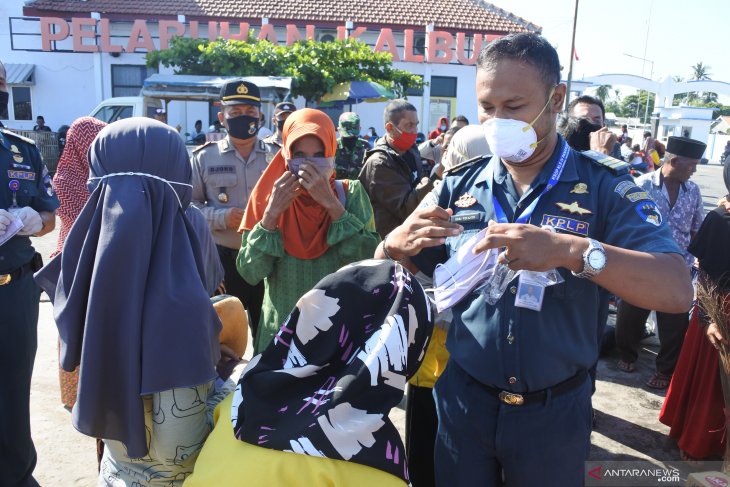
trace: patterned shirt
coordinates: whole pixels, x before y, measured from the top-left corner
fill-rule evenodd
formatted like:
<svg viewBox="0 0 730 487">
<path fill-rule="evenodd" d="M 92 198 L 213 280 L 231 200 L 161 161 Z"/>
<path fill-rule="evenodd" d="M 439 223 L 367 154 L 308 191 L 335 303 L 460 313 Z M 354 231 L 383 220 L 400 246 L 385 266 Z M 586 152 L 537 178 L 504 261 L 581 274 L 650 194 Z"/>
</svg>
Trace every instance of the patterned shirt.
<svg viewBox="0 0 730 487">
<path fill-rule="evenodd" d="M 667 190 L 663 183 L 663 177 L 660 169 L 653 172 L 643 175 L 636 180 L 636 184 L 649 194 L 656 203 L 664 220 L 668 223 L 674 239 L 681 249 L 687 265 L 691 267 L 696 259 L 687 251 L 692 235 L 699 230 L 704 218 L 704 208 L 699 186 L 692 181 L 688 181 L 680 185 L 678 197 L 672 208 Z"/>
<path fill-rule="evenodd" d="M 369 143 L 362 138 L 358 138 L 353 148 L 351 149 L 344 145 L 341 138 L 337 142 L 337 148 L 335 164 L 336 176 L 337 179 L 357 179 L 363 165 L 366 151 L 371 148 Z"/>
</svg>

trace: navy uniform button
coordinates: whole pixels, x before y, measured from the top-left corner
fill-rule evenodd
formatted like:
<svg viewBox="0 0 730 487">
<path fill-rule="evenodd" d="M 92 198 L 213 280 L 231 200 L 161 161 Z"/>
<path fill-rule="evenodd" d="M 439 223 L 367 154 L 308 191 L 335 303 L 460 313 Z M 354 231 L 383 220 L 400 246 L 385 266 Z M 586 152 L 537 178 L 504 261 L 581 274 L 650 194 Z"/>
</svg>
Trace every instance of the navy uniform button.
<svg viewBox="0 0 730 487">
<path fill-rule="evenodd" d="M 507 340 L 510 345 L 514 343 L 515 338 L 514 336 L 510 334 L 507 338 Z"/>
<path fill-rule="evenodd" d="M 510 289 L 511 294 L 515 295 L 517 290 L 516 286 L 511 286 Z"/>
<path fill-rule="evenodd" d="M 517 382 L 517 378 L 513 377 L 510 377 L 508 380 L 509 383 L 511 384 L 515 384 Z"/>
</svg>

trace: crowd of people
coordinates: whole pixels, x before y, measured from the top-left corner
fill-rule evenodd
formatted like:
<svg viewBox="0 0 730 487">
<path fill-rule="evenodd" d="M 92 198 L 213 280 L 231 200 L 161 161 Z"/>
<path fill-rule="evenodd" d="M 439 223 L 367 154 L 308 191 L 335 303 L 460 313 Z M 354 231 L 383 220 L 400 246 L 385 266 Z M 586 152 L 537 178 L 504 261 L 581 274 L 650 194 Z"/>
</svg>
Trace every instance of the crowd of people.
<svg viewBox="0 0 730 487">
<path fill-rule="evenodd" d="M 324 112 L 283 101 L 274 108 L 271 133 L 259 138 L 263 121 L 259 88 L 246 80 L 229 81 L 221 88 L 219 122 L 228 135 L 198 146 L 189 157 L 179 133 L 158 119 L 130 118 L 107 125 L 87 116 L 72 123 L 53 182 L 32 142 L 7 131 L 0 131 L 0 301 L 6 305 L 0 332 L 12 345 L 0 360 L 9 373 L 0 392 L 0 470 L 4 486 L 32 486 L 35 461 L 28 406 L 41 288 L 50 296 L 59 333 L 59 368 L 62 399 L 76 430 L 97 440 L 100 486 L 187 485 L 411 485 L 416 486 L 583 485 L 594 415 L 595 370 L 612 298 L 619 301 L 616 331 L 621 371 L 634 372 L 638 345 L 649 310 L 657 311 L 661 347 L 648 388 L 670 389 L 660 420 L 670 425 L 685 458 L 704 458 L 724 450 L 724 412 L 717 374 L 696 385 L 694 378 L 718 369 L 716 350 L 728 341 L 696 306 L 690 319 L 696 258 L 703 273 L 725 287 L 728 202 L 704 218 L 699 187 L 690 181 L 706 145 L 691 139 L 671 136 L 665 147 L 647 135 L 639 164 L 626 131 L 616 135 L 606 127 L 603 104 L 587 95 L 573 100 L 564 114 L 566 91 L 556 50 L 538 34 L 515 34 L 488 43 L 477 56 L 478 125 L 462 117 L 442 118 L 427 138 L 419 132 L 418 109 L 406 100 L 391 100 L 384 109 L 383 137 L 371 126 L 363 138 L 357 113 L 343 112 L 336 126 Z M 61 227 L 53 257 L 44 267 L 29 240 L 53 231 L 57 214 Z M 407 392 L 405 444 L 388 417 Z M 496 298 L 485 286 L 501 273 L 509 275 Z M 254 358 L 242 360 L 250 327 Z M 649 172 L 635 180 L 628 171 L 641 163 Z M 716 392 L 707 403 L 697 391 L 706 386 Z M 201 142 L 202 121 L 189 138 Z"/>
</svg>

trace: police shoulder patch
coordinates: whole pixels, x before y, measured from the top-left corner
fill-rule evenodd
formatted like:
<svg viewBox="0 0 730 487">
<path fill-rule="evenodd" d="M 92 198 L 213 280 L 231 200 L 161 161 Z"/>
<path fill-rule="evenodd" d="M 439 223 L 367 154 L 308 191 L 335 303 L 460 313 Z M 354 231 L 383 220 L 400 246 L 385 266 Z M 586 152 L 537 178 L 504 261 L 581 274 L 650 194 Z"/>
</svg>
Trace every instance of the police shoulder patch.
<svg viewBox="0 0 730 487">
<path fill-rule="evenodd" d="M 196 147 L 191 151 L 194 153 L 195 153 L 210 145 L 215 144 L 215 142 L 213 141 L 208 141 L 203 144 Z"/>
<path fill-rule="evenodd" d="M 630 165 L 623 161 L 599 152 L 591 150 L 583 151 L 580 153 L 588 158 L 593 162 L 599 166 L 608 169 L 616 175 L 621 175 L 628 174 Z"/>
<path fill-rule="evenodd" d="M 489 160 L 491 156 L 481 155 L 465 161 L 445 170 L 444 171 L 444 175 L 451 175 L 456 173 L 468 167 L 472 166 L 476 163 L 485 162 Z"/>
<path fill-rule="evenodd" d="M 37 144 L 36 143 L 33 139 L 22 136 L 10 130 L 1 127 L 0 132 L 5 136 L 12 138 L 14 138 L 23 142 L 33 145 Z"/>
</svg>

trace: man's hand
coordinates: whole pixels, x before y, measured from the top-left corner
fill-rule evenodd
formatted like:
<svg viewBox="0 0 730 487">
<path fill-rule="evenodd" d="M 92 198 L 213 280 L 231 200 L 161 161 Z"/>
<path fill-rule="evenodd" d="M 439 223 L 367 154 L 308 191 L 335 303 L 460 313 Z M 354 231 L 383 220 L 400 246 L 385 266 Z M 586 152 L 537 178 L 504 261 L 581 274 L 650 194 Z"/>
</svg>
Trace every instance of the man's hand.
<svg viewBox="0 0 730 487">
<path fill-rule="evenodd" d="M 725 196 L 721 198 L 720 198 L 717 203 L 718 206 L 723 206 L 726 210 L 730 212 L 730 200 L 729 202 L 726 196 Z"/>
<path fill-rule="evenodd" d="M 238 230 L 242 220 L 245 212 L 242 208 L 233 207 L 228 209 L 225 216 L 225 222 L 226 228 L 231 229 Z"/>
<path fill-rule="evenodd" d="M 14 219 L 12 215 L 6 210 L 0 208 L 0 237 L 4 235 L 8 226 L 9 226 Z"/>
<path fill-rule="evenodd" d="M 614 147 L 617 141 L 617 136 L 606 127 L 604 127 L 597 131 L 590 133 L 590 149 L 605 154 L 611 154 Z"/>
<path fill-rule="evenodd" d="M 43 221 L 39 213 L 30 207 L 24 207 L 20 208 L 15 208 L 10 210 L 10 213 L 20 219 L 23 224 L 23 228 L 17 234 L 23 236 L 33 235 L 39 232 L 43 229 Z"/>
<path fill-rule="evenodd" d="M 706 330 L 706 336 L 712 346 L 718 350 L 720 349 L 721 344 L 728 346 L 728 340 L 722 336 L 720 332 L 719 327 L 715 322 L 709 324 Z"/>
<path fill-rule="evenodd" d="M 263 216 L 261 223 L 264 228 L 271 231 L 276 229 L 280 216 L 291 204 L 299 194 L 302 186 L 296 175 L 287 170 L 274 184 L 273 190 L 266 209 Z"/>
<path fill-rule="evenodd" d="M 463 231 L 463 227 L 450 221 L 450 217 L 453 213 L 451 209 L 445 209 L 435 206 L 415 210 L 403 223 L 389 234 L 386 240 L 388 253 L 395 258 L 399 259 L 405 256 L 412 256 L 418 254 L 423 248 L 438 246 L 445 242 L 446 237 L 459 235 Z"/>
<path fill-rule="evenodd" d="M 563 267 L 578 272 L 583 268 L 582 254 L 588 245 L 587 240 L 556 233 L 528 224 L 504 224 L 492 223 L 489 227 L 483 240 L 477 243 L 473 250 L 475 254 L 494 248 L 506 248 L 499 256 L 499 262 L 507 265 L 513 270 L 523 269 L 532 271 L 543 272 L 559 267 Z"/>
</svg>

